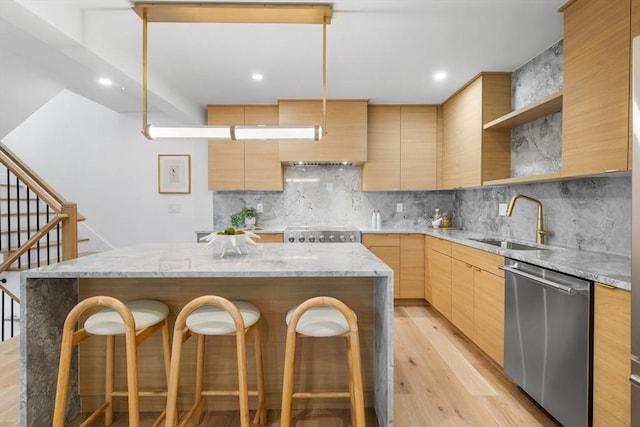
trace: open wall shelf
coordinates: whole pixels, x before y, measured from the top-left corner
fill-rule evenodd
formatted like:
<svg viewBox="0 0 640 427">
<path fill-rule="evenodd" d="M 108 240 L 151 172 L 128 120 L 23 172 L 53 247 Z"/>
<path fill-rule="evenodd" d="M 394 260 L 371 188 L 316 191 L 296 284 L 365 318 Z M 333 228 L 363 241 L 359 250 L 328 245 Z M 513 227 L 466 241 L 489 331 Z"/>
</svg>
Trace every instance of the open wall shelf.
<svg viewBox="0 0 640 427">
<path fill-rule="evenodd" d="M 562 111 L 562 92 L 558 91 L 543 98 L 523 108 L 514 111 L 487 123 L 482 127 L 486 130 L 491 129 L 511 129 L 554 113 Z"/>
</svg>

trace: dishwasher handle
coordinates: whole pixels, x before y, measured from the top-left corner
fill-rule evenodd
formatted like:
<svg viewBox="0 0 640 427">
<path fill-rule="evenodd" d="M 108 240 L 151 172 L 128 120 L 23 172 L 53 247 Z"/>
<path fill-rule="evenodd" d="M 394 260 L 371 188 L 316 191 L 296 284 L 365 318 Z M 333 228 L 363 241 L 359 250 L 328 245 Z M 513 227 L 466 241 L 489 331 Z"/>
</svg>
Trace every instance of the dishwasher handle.
<svg viewBox="0 0 640 427">
<path fill-rule="evenodd" d="M 639 387 L 640 389 L 640 375 L 632 374 L 629 379 L 630 382 L 632 386 Z"/>
<path fill-rule="evenodd" d="M 562 292 L 568 295 L 574 295 L 576 292 L 574 288 L 551 281 L 523 271 L 506 265 L 502 265 L 497 268 L 523 277 L 524 277 L 537 282 L 543 285 Z"/>
</svg>

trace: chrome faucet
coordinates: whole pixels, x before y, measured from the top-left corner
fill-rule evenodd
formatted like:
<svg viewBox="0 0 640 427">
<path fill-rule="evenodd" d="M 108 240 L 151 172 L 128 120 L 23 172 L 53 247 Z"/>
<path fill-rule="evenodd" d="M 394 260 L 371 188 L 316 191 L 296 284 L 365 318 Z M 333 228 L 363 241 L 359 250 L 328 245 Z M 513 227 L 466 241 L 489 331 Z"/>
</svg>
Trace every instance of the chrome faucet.
<svg viewBox="0 0 640 427">
<path fill-rule="evenodd" d="M 549 230 L 544 230 L 543 221 L 543 207 L 542 203 L 538 200 L 522 194 L 517 194 L 511 198 L 510 202 L 507 209 L 506 216 L 511 216 L 517 199 L 522 198 L 530 201 L 537 204 L 537 215 L 536 238 L 536 243 L 544 244 L 545 236 L 552 234 Z"/>
</svg>

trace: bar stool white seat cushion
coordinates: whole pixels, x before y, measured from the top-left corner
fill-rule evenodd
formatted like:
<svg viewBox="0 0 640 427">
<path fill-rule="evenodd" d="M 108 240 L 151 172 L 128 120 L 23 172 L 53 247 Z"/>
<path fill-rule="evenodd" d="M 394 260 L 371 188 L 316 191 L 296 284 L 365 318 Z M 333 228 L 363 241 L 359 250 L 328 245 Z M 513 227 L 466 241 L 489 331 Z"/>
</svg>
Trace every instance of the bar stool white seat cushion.
<svg viewBox="0 0 640 427">
<path fill-rule="evenodd" d="M 339 336 L 345 334 L 349 331 L 349 326 L 347 321 L 340 311 L 332 307 L 324 306 L 316 306 L 309 309 L 303 314 L 299 320 L 296 328 L 296 332 L 303 335 L 315 337 L 324 337 Z M 287 312 L 286 321 L 287 325 L 289 324 L 292 316 L 297 306 Z M 355 317 L 355 312 L 352 312 Z"/>
<path fill-rule="evenodd" d="M 223 335 L 235 333 L 235 325 L 233 320 L 229 313 L 218 306 L 206 305 L 196 309 L 187 317 L 186 326 L 192 331 L 198 334 L 205 335 Z M 242 301 L 230 301 L 238 308 L 243 319 L 245 328 L 252 326 L 259 320 L 261 315 L 260 311 L 255 305 Z"/>
<path fill-rule="evenodd" d="M 165 304 L 159 301 L 151 300 L 133 300 L 135 301 L 124 302 L 131 312 L 134 318 L 136 330 L 140 330 L 156 324 L 165 319 L 169 313 L 169 307 Z M 120 335 L 125 333 L 125 327 L 121 317 L 116 311 L 110 308 L 104 308 L 95 313 L 88 318 L 84 325 L 85 330 L 94 335 Z"/>
</svg>

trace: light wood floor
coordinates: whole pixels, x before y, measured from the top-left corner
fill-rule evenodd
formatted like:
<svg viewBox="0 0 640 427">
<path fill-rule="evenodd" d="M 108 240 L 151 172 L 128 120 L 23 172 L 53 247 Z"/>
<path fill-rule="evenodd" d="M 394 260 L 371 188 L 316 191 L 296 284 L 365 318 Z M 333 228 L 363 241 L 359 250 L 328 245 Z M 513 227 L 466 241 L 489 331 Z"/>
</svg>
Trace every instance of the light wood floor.
<svg viewBox="0 0 640 427">
<path fill-rule="evenodd" d="M 471 344 L 466 341 L 455 329 L 430 307 L 412 306 L 395 308 L 395 390 L 394 425 L 398 427 L 453 426 L 557 426 L 551 419 L 510 382 Z M 0 427 L 13 427 L 19 425 L 19 339 L 13 339 L 0 345 Z M 299 427 L 348 427 L 349 413 L 343 410 L 316 410 L 296 414 L 293 425 Z M 236 412 L 207 414 L 203 426 L 230 427 L 239 425 Z M 275 427 L 279 425 L 278 411 L 270 411 L 268 427 Z M 112 426 L 118 427 L 127 425 L 126 416 L 121 413 Z M 368 426 L 376 426 L 373 413 L 368 412 Z M 151 423 L 150 416 L 142 420 L 144 426 Z"/>
</svg>

